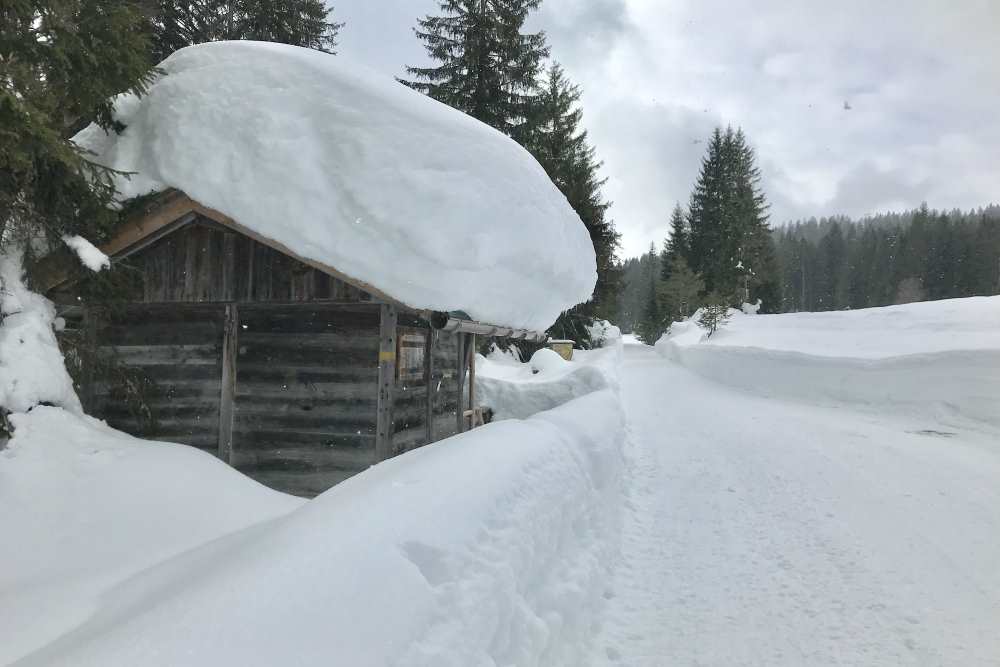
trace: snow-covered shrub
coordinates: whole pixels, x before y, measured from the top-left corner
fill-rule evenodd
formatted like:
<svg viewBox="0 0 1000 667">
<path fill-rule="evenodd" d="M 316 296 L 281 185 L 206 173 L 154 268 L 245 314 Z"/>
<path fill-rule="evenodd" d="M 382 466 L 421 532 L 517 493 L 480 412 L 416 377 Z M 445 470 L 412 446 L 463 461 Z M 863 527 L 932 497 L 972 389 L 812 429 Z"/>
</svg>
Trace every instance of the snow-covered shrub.
<svg viewBox="0 0 1000 667">
<path fill-rule="evenodd" d="M 707 336 L 710 337 L 730 319 L 729 308 L 724 299 L 711 295 L 708 298 L 708 304 L 698 311 L 697 322 L 700 327 L 707 330 Z"/>
</svg>

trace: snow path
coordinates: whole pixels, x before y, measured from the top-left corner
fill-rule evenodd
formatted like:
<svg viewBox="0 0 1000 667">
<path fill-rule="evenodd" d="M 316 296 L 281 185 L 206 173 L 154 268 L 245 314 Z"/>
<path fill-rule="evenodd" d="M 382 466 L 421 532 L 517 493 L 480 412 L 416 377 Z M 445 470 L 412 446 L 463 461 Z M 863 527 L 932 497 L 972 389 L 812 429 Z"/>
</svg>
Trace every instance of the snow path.
<svg viewBox="0 0 1000 667">
<path fill-rule="evenodd" d="M 652 348 L 628 345 L 621 383 L 633 441 L 628 455 L 631 480 L 621 565 L 610 589 L 606 622 L 596 644 L 596 665 L 1000 665 L 1000 439 L 997 434 L 971 430 L 946 434 L 920 433 L 934 424 L 754 397 L 701 378 L 657 355 Z"/>
</svg>

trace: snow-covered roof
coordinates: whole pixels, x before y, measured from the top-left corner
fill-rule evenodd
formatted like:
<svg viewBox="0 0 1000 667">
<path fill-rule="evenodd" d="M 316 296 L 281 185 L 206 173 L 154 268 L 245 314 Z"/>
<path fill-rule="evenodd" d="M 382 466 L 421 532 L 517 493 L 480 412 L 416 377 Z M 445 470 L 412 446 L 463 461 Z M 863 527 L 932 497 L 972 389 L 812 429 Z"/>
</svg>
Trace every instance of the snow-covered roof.
<svg viewBox="0 0 1000 667">
<path fill-rule="evenodd" d="M 595 252 L 584 225 L 532 156 L 513 141 L 488 126 L 344 58 L 295 47 L 260 42 L 219 42 L 180 49 L 160 65 L 164 73 L 142 98 L 123 94 L 116 99 L 116 117 L 128 128 L 118 136 L 91 125 L 73 139 L 96 155 L 97 162 L 134 175 L 117 183 L 123 199 L 173 188 L 308 259 L 324 263 L 415 308 L 463 312 L 482 322 L 544 330 L 561 311 L 590 298 L 596 278 Z"/>
</svg>

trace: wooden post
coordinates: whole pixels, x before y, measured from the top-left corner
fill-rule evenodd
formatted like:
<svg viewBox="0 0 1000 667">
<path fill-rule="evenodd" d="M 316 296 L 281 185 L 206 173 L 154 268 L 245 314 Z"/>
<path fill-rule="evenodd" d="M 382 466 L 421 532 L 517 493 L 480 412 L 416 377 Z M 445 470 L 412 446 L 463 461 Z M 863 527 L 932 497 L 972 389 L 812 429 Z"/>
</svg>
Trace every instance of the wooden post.
<svg viewBox="0 0 1000 667">
<path fill-rule="evenodd" d="M 221 389 L 219 415 L 218 457 L 226 463 L 232 464 L 233 459 L 233 439 L 234 405 L 237 365 L 239 319 L 237 304 L 226 304 L 223 332 Z"/>
<path fill-rule="evenodd" d="M 463 333 L 458 333 L 457 348 L 458 348 L 457 393 L 456 426 L 458 434 L 464 431 L 464 393 L 466 349 L 466 339 L 467 335 Z"/>
<path fill-rule="evenodd" d="M 434 345 L 436 337 L 436 330 L 428 327 L 426 335 L 424 353 L 424 376 L 426 391 L 426 444 L 434 443 L 434 401 L 436 390 L 433 384 L 434 372 L 434 365 L 433 361 Z"/>
<path fill-rule="evenodd" d="M 469 386 L 468 390 L 469 404 L 469 421 L 470 429 L 474 428 L 477 424 L 476 416 L 475 383 L 476 376 L 475 371 L 476 334 L 469 334 L 468 364 L 469 368 Z"/>
<path fill-rule="evenodd" d="M 380 341 L 378 363 L 378 385 L 377 428 L 375 448 L 375 462 L 386 460 L 393 455 L 393 400 L 396 364 L 397 311 L 394 305 L 382 304 L 380 310 Z"/>
</svg>

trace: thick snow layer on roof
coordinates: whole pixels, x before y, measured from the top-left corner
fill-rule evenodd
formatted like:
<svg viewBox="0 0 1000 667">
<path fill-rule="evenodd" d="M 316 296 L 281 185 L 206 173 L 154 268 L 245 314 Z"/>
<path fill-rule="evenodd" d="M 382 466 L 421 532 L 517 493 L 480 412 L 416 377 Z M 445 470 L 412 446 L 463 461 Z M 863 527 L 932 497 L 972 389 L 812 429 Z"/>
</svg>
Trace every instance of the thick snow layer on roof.
<svg viewBox="0 0 1000 667">
<path fill-rule="evenodd" d="M 464 311 L 480 321 L 541 330 L 549 326 L 562 310 L 589 299 L 597 276 L 594 249 L 582 222 L 529 153 L 504 135 L 465 115 L 339 56 L 277 44 L 252 42 L 223 42 L 194 46 L 176 52 L 160 65 L 164 72 L 142 99 L 123 94 L 116 101 L 116 118 L 128 127 L 121 135 L 108 135 L 94 125 L 75 136 L 75 142 L 97 154 L 96 161 L 135 175 L 119 184 L 123 198 L 174 188 L 306 258 L 327 264 L 416 308 Z"/>
</svg>

